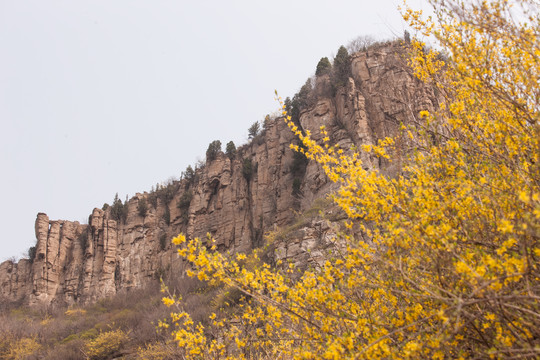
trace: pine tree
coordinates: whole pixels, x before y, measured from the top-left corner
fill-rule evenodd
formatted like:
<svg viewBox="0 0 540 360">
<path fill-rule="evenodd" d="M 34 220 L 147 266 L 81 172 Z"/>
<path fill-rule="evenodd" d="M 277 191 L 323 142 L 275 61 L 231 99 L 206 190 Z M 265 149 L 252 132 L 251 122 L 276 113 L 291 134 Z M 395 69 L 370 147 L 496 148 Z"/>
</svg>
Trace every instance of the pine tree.
<svg viewBox="0 0 540 360">
<path fill-rule="evenodd" d="M 332 66 L 328 58 L 327 57 L 322 57 L 317 65 L 316 72 L 315 71 L 316 76 L 320 76 L 329 73 L 332 67 Z"/>
<path fill-rule="evenodd" d="M 236 153 L 236 147 L 233 141 L 229 141 L 226 145 L 226 154 L 231 160 L 235 157 Z"/>
<path fill-rule="evenodd" d="M 338 50 L 337 54 L 334 59 L 333 70 L 334 70 L 333 77 L 333 82 L 336 87 L 340 87 L 345 85 L 348 79 L 351 74 L 351 68 L 350 57 L 347 50 L 343 45 Z"/>
<path fill-rule="evenodd" d="M 260 127 L 260 125 L 258 121 L 252 124 L 248 130 L 248 138 L 251 139 L 255 138 L 259 133 Z"/>
<path fill-rule="evenodd" d="M 215 160 L 218 154 L 221 150 L 221 143 L 219 140 L 215 140 L 210 143 L 206 152 L 206 160 L 209 161 Z"/>
</svg>

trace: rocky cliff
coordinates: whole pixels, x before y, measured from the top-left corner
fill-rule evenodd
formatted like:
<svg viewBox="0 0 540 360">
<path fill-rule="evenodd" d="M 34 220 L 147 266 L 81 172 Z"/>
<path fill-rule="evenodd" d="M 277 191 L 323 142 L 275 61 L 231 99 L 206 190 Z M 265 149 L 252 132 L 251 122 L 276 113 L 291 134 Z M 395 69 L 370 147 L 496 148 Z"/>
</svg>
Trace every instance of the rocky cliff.
<svg viewBox="0 0 540 360">
<path fill-rule="evenodd" d="M 232 159 L 221 153 L 216 158 L 197 170 L 193 177 L 169 184 L 166 188 L 139 194 L 128 200 L 124 219 L 115 220 L 110 210 L 93 209 L 87 225 L 69 221 L 51 221 L 45 213 L 38 213 L 36 221 L 36 254 L 33 260 L 22 259 L 17 264 L 9 261 L 0 264 L 0 295 L 3 301 L 23 301 L 31 304 L 89 302 L 128 289 L 140 287 L 149 281 L 164 275 L 181 276 L 187 265 L 178 257 L 168 239 L 180 232 L 193 236 L 205 236 L 208 232 L 218 240 L 219 250 L 246 251 L 263 243 L 263 234 L 273 228 L 286 226 L 298 211 L 304 211 L 334 188 L 316 163 L 310 162 L 295 170 L 295 157 L 289 146 L 295 139 L 281 118 L 270 120 L 260 135 L 239 149 Z M 400 124 L 414 121 L 419 110 L 431 108 L 436 100 L 434 94 L 415 79 L 406 65 L 401 45 L 393 43 L 355 54 L 351 58 L 351 76 L 345 87 L 333 89 L 328 76 L 317 77 L 308 105 L 300 114 L 300 125 L 317 136 L 320 125 L 326 125 L 332 141 L 346 147 L 355 144 L 375 143 L 378 139 L 396 134 Z M 305 227 L 296 238 L 276 244 L 275 258 L 301 258 L 329 228 L 319 223 Z M 363 159 L 367 167 L 391 172 L 397 170 L 368 156 Z M 137 207 L 142 200 L 148 203 L 148 210 L 142 216 Z"/>
</svg>

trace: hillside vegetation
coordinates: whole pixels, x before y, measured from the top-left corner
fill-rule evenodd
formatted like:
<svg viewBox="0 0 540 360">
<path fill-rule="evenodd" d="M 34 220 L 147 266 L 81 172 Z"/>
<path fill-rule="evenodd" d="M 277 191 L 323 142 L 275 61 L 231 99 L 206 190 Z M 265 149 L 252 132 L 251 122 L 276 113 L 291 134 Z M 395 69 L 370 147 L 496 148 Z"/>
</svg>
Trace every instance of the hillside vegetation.
<svg viewBox="0 0 540 360">
<path fill-rule="evenodd" d="M 174 359 L 181 358 L 181 352 L 171 338 L 168 332 L 155 330 L 159 321 L 169 315 L 170 311 L 163 305 L 159 288 L 159 282 L 155 281 L 144 288 L 120 293 L 111 298 L 103 299 L 93 304 L 64 308 L 45 306 L 31 308 L 13 305 L 2 308 L 0 314 L 0 359 L 110 359 L 114 358 L 133 359 Z M 175 280 L 167 279 L 172 290 L 186 299 L 186 306 L 196 321 L 204 321 L 208 313 L 222 307 L 229 297 L 221 287 L 209 287 L 195 279 L 180 278 Z"/>
</svg>

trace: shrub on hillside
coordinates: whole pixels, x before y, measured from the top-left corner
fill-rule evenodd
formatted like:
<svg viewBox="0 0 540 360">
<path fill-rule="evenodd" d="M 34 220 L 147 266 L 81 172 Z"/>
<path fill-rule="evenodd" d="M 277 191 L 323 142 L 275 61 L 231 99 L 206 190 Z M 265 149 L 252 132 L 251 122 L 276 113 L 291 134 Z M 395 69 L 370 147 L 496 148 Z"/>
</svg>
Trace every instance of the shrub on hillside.
<svg viewBox="0 0 540 360">
<path fill-rule="evenodd" d="M 15 338 L 9 336 L 0 340 L 0 358 L 8 360 L 14 360 L 25 359 L 39 350 L 41 346 L 35 337 L 31 337 Z"/>
<path fill-rule="evenodd" d="M 245 158 L 243 159 L 242 168 L 242 174 L 244 178 L 248 181 L 250 181 L 252 177 L 253 173 L 253 166 L 252 162 L 250 158 Z"/>
<path fill-rule="evenodd" d="M 294 178 L 292 186 L 292 195 L 296 197 L 298 197 L 301 193 L 301 188 L 302 180 L 298 178 Z"/>
<path fill-rule="evenodd" d="M 195 172 L 191 165 L 188 165 L 186 169 L 182 174 L 181 178 L 187 180 L 190 184 L 194 181 L 195 177 Z"/>
<path fill-rule="evenodd" d="M 178 208 L 184 211 L 186 211 L 189 207 L 191 203 L 193 196 L 192 192 L 189 190 L 185 192 L 184 192 L 179 199 L 177 205 Z"/>
<path fill-rule="evenodd" d="M 307 79 L 306 82 L 300 89 L 293 97 L 292 99 L 288 98 L 285 99 L 285 109 L 290 116 L 292 120 L 297 126 L 301 128 L 300 121 L 300 115 L 301 111 L 307 107 L 312 104 L 312 97 L 310 96 L 313 88 L 312 84 L 311 79 Z"/>
<path fill-rule="evenodd" d="M 165 208 L 165 210 L 162 216 L 162 218 L 168 226 L 170 223 L 170 212 L 168 204 Z"/>
<path fill-rule="evenodd" d="M 119 351 L 126 345 L 129 340 L 129 335 L 120 329 L 118 329 L 100 333 L 97 337 L 86 345 L 86 354 L 91 359 L 99 360 L 113 358 L 117 353 L 119 356 Z"/>
<path fill-rule="evenodd" d="M 166 249 L 168 244 L 167 237 L 168 236 L 164 233 L 162 234 L 161 234 L 159 239 L 160 247 L 160 248 L 162 251 Z"/>
<path fill-rule="evenodd" d="M 145 198 L 140 198 L 138 202 L 138 204 L 137 208 L 139 216 L 144 217 L 147 215 L 148 210 L 148 206 L 147 202 Z"/>
<path fill-rule="evenodd" d="M 118 193 L 116 193 L 113 202 L 114 203 L 110 206 L 110 210 L 111 218 L 117 221 L 125 221 L 127 217 L 127 199 L 125 205 L 119 198 Z"/>
<path fill-rule="evenodd" d="M 31 262 L 33 262 L 35 260 L 37 248 L 36 246 L 31 246 L 28 250 L 28 254 L 27 254 L 30 261 Z"/>
</svg>

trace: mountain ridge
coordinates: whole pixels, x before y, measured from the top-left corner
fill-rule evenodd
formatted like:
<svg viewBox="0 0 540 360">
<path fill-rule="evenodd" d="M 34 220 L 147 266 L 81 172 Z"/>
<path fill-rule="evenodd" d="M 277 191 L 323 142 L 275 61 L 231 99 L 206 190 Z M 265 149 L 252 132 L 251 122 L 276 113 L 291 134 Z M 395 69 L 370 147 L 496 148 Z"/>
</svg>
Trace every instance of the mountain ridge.
<svg viewBox="0 0 540 360">
<path fill-rule="evenodd" d="M 112 206 L 105 210 L 94 208 L 87 225 L 65 220 L 50 220 L 45 213 L 38 213 L 36 220 L 36 248 L 34 260 L 22 259 L 17 263 L 6 261 L 0 264 L 0 296 L 3 300 L 31 304 L 67 304 L 92 302 L 124 290 L 135 289 L 163 275 L 183 275 L 188 265 L 177 256 L 168 240 L 180 232 L 203 238 L 209 232 L 216 240 L 220 251 L 245 252 L 264 244 L 263 236 L 269 229 L 289 225 L 295 213 L 308 210 L 314 202 L 337 188 L 328 180 L 319 165 L 311 161 L 298 171 L 294 171 L 295 156 L 289 145 L 297 140 L 280 117 L 267 122 L 264 131 L 249 143 L 238 148 L 234 159 L 221 152 L 214 159 L 195 171 L 194 178 L 170 183 L 169 196 L 160 196 L 159 191 L 138 193 L 126 202 L 125 220 L 112 215 Z M 397 134 L 401 125 L 415 120 L 418 111 L 432 108 L 437 99 L 434 93 L 413 76 L 404 59 L 405 50 L 401 42 L 392 42 L 353 54 L 350 59 L 350 76 L 341 87 L 333 88 L 329 74 L 317 77 L 307 105 L 299 113 L 298 124 L 305 130 L 309 130 L 317 141 L 319 126 L 325 125 L 333 142 L 346 149 L 354 145 L 375 143 L 380 139 Z M 273 257 L 294 258 L 307 250 L 306 246 L 284 243 L 276 245 Z M 396 164 L 381 163 L 366 155 L 362 162 L 369 168 L 394 173 Z M 149 205 L 143 216 L 138 208 L 142 201 Z M 310 230 L 305 241 L 310 241 Z"/>
</svg>

